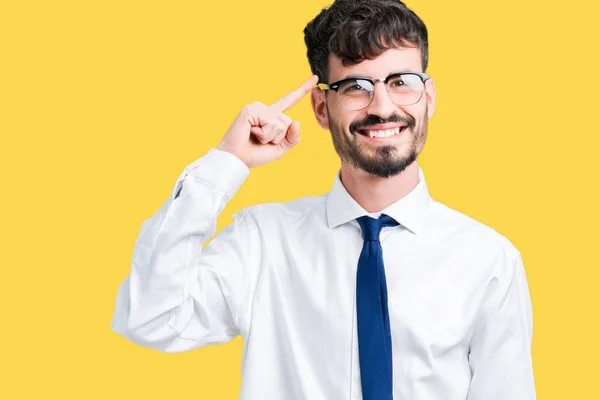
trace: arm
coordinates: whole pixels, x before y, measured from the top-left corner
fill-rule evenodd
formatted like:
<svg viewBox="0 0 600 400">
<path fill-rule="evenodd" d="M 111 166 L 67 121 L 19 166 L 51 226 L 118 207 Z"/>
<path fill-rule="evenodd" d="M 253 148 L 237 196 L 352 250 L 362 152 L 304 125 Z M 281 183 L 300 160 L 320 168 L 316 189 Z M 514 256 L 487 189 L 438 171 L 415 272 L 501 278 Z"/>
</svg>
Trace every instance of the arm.
<svg viewBox="0 0 600 400">
<path fill-rule="evenodd" d="M 472 375 L 470 390 L 467 400 L 532 400 L 536 398 L 531 354 L 532 332 L 533 325 L 531 301 L 521 254 L 516 256 L 502 261 L 501 269 L 490 282 L 477 320 L 474 327 L 470 348 L 469 359 Z"/>
<path fill-rule="evenodd" d="M 249 168 L 271 162 L 281 157 L 300 141 L 299 124 L 283 113 L 313 89 L 318 79 L 315 75 L 298 88 L 269 106 L 256 102 L 243 108 L 216 149 L 186 167 L 180 176 L 171 195 L 154 216 L 144 222 L 134 248 L 130 274 L 119 287 L 111 328 L 136 344 L 168 352 L 181 352 L 214 343 L 222 343 L 248 331 L 253 257 L 258 251 L 253 249 L 252 240 L 255 227 L 246 209 L 234 216 L 234 221 L 207 244 L 202 251 L 202 244 L 216 232 L 216 219 L 249 174 Z"/>
<path fill-rule="evenodd" d="M 202 249 L 203 244 L 216 232 L 216 219 L 249 174 L 248 167 L 234 155 L 212 148 L 208 154 L 186 167 L 178 179 L 171 195 L 154 216 L 143 222 L 134 249 L 129 275 L 121 284 L 118 290 L 112 324 L 112 329 L 134 343 L 161 351 L 179 352 L 214 343 L 223 343 L 235 337 L 247 325 L 246 312 L 249 304 L 251 235 L 245 209 L 235 215 L 232 223 L 225 228 Z"/>
</svg>

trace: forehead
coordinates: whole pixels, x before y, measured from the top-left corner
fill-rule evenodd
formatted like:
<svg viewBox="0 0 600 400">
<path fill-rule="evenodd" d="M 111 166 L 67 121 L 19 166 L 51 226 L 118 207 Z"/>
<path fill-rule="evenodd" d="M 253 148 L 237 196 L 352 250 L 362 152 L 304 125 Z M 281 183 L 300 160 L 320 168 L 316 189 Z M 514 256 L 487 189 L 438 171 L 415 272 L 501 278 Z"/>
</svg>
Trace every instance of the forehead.
<svg viewBox="0 0 600 400">
<path fill-rule="evenodd" d="M 345 66 L 342 63 L 341 59 L 330 54 L 329 57 L 329 82 L 334 82 L 349 77 L 360 76 L 365 77 L 382 78 L 392 73 L 409 71 L 422 72 L 421 57 L 420 50 L 416 47 L 412 48 L 395 48 L 387 50 L 376 58 L 372 60 L 365 60 L 358 64 Z"/>
</svg>

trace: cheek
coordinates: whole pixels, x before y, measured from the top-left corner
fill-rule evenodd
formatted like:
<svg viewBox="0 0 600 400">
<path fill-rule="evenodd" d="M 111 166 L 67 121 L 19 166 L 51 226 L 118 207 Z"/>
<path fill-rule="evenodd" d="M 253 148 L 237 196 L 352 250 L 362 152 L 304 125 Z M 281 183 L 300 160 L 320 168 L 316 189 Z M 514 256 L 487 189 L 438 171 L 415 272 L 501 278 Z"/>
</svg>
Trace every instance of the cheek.
<svg viewBox="0 0 600 400">
<path fill-rule="evenodd" d="M 427 119 L 427 107 L 426 103 L 420 102 L 412 106 L 406 107 L 401 109 L 401 112 L 413 119 L 415 123 L 415 127 L 418 127 L 422 125 L 424 120 Z"/>
<path fill-rule="evenodd" d="M 331 129 L 333 127 L 339 133 L 348 134 L 350 125 L 354 120 L 344 112 L 340 112 L 340 110 L 337 110 L 330 106 L 330 108 L 328 111 L 328 120 Z"/>
<path fill-rule="evenodd" d="M 341 122 L 346 133 L 351 134 L 350 127 L 352 125 L 360 124 L 364 124 L 364 121 L 370 116 L 366 113 L 356 112 L 352 112 L 345 110 L 344 115 Z"/>
</svg>

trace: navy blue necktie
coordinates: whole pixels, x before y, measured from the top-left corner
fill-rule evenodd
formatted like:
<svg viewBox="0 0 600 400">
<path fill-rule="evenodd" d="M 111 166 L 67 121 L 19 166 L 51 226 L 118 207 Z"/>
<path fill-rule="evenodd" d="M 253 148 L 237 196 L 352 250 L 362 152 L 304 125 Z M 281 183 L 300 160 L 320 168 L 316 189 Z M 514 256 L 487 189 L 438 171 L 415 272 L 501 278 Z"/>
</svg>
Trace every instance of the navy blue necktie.
<svg viewBox="0 0 600 400">
<path fill-rule="evenodd" d="M 393 400 L 392 358 L 391 335 L 388 310 L 386 281 L 382 255 L 382 248 L 379 240 L 380 232 L 384 226 L 395 226 L 399 223 L 383 213 L 379 219 L 375 219 L 368 216 L 359 217 L 357 220 L 361 228 L 364 241 L 358 264 L 356 289 L 357 313 L 357 327 L 361 381 L 363 396 L 363 400 Z"/>
</svg>

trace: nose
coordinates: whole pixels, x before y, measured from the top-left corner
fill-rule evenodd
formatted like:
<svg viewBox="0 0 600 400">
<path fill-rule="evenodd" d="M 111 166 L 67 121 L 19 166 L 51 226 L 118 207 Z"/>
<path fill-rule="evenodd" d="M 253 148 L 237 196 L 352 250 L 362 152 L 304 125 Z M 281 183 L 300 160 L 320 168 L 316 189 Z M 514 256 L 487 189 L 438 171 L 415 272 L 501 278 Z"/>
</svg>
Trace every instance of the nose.
<svg viewBox="0 0 600 400">
<path fill-rule="evenodd" d="M 397 105 L 393 103 L 387 92 L 387 89 L 385 85 L 382 81 L 377 81 L 374 86 L 373 98 L 371 104 L 367 108 L 368 113 L 374 115 L 380 116 L 380 117 L 385 119 L 393 114 L 397 111 Z"/>
</svg>

